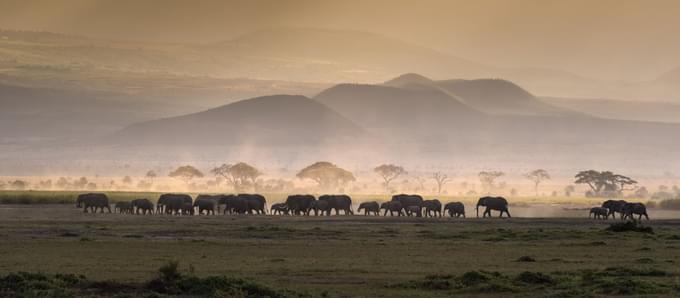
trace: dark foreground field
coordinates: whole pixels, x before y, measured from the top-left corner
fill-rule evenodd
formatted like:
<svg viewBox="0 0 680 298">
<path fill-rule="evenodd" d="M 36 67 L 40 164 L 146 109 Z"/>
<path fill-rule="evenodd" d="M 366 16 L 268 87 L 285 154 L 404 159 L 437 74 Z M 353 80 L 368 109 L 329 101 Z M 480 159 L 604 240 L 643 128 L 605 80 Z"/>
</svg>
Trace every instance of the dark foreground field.
<svg viewBox="0 0 680 298">
<path fill-rule="evenodd" d="M 659 220 L 646 223 L 655 233 L 604 231 L 612 222 L 573 218 L 489 219 L 466 219 L 376 218 L 359 216 L 314 218 L 258 216 L 136 216 L 113 214 L 84 214 L 70 205 L 30 205 L 26 206 L 0 205 L 0 289 L 6 294 L 27 295 L 29 289 L 43 289 L 32 294 L 137 296 L 175 294 L 190 296 L 231 296 L 382 297 L 513 296 L 552 296 L 557 297 L 627 295 L 656 297 L 680 295 L 680 258 L 680 220 Z M 179 262 L 179 276 L 159 278 L 158 268 L 173 260 Z M 6 275 L 20 271 L 45 274 L 39 275 Z M 67 277 L 52 274 L 76 274 Z"/>
</svg>

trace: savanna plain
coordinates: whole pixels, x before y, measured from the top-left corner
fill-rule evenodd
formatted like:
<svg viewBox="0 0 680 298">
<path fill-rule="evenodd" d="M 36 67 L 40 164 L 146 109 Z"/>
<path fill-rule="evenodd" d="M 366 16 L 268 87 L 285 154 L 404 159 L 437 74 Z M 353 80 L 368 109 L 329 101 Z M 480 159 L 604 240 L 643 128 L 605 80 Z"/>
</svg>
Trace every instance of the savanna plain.
<svg viewBox="0 0 680 298">
<path fill-rule="evenodd" d="M 493 297 L 558 297 L 609 296 L 660 297 L 680 295 L 678 252 L 680 245 L 680 220 L 663 218 L 678 217 L 651 210 L 652 220 L 639 225 L 625 225 L 620 219 L 596 220 L 587 218 L 587 210 L 550 207 L 562 211 L 552 218 L 529 212 L 533 205 L 510 205 L 514 218 L 475 218 L 474 205 L 466 202 L 468 218 L 431 218 L 367 216 L 295 216 L 243 215 L 187 216 L 84 213 L 73 205 L 68 193 L 54 193 L 39 204 L 0 204 L 0 287 L 3 295 L 25 297 L 111 296 L 115 297 L 164 296 L 204 297 Z M 131 196 L 135 194 L 114 194 L 113 198 Z M 53 203 L 62 196 L 61 204 Z"/>
</svg>

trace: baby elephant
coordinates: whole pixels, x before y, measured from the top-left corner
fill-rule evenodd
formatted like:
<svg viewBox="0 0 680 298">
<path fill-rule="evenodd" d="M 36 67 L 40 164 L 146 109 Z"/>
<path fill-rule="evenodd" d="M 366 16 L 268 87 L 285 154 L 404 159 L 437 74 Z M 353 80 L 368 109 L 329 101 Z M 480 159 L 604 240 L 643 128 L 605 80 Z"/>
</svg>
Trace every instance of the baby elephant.
<svg viewBox="0 0 680 298">
<path fill-rule="evenodd" d="M 328 202 L 329 201 L 322 200 L 319 200 L 311 202 L 310 206 L 310 210 L 314 211 L 315 216 L 322 215 L 323 215 L 325 211 L 326 215 L 330 216 L 331 212 L 331 207 Z"/>
<path fill-rule="evenodd" d="M 276 203 L 271 206 L 271 214 L 287 215 L 289 214 L 289 210 L 288 206 L 284 203 Z"/>
<path fill-rule="evenodd" d="M 390 216 L 394 216 L 394 212 L 395 212 L 399 215 L 397 216 L 401 216 L 403 215 L 402 208 L 403 210 L 402 205 L 400 202 L 396 201 L 388 201 L 390 202 L 385 202 L 381 204 L 380 209 L 384 209 L 385 210 L 383 216 L 386 216 L 388 211 L 390 212 Z"/>
<path fill-rule="evenodd" d="M 184 202 L 182 205 L 181 210 L 181 214 L 184 215 L 194 215 L 195 212 L 193 204 L 190 202 Z"/>
<path fill-rule="evenodd" d="M 445 205 L 444 210 L 447 211 L 450 217 L 461 217 L 465 218 L 465 208 L 463 203 L 459 202 L 450 202 Z"/>
<path fill-rule="evenodd" d="M 407 216 L 411 216 L 422 217 L 422 208 L 421 206 L 417 206 L 413 205 L 415 206 L 409 206 L 406 208 L 406 212 Z"/>
<path fill-rule="evenodd" d="M 363 209 L 365 215 L 369 215 L 372 213 L 378 217 L 380 208 L 378 203 L 374 201 L 369 201 L 371 202 L 365 202 L 360 204 L 358 210 L 356 211 L 361 212 L 362 208 Z"/>
<path fill-rule="evenodd" d="M 608 219 L 609 210 L 607 208 L 601 207 L 594 207 L 590 209 L 589 217 L 590 219 L 592 215 L 595 219 Z"/>
<path fill-rule="evenodd" d="M 122 201 L 120 202 L 116 202 L 114 206 L 114 211 L 117 211 L 122 214 L 126 213 L 127 214 L 132 214 L 133 212 L 133 208 L 131 203 L 126 201 Z"/>
<path fill-rule="evenodd" d="M 154 212 L 154 205 L 150 200 L 146 199 L 136 199 L 131 201 L 131 207 L 136 210 L 133 212 L 136 214 L 140 214 L 140 210 L 145 216 L 148 212 L 148 214 L 153 214 Z"/>
<path fill-rule="evenodd" d="M 641 219 L 643 215 L 649 221 L 649 217 L 646 210 L 646 206 L 642 203 L 625 203 L 625 204 L 622 209 L 622 213 L 623 213 L 622 219 L 625 219 L 630 218 L 628 219 L 635 220 L 634 215 L 638 215 L 638 220 L 642 220 Z"/>
</svg>

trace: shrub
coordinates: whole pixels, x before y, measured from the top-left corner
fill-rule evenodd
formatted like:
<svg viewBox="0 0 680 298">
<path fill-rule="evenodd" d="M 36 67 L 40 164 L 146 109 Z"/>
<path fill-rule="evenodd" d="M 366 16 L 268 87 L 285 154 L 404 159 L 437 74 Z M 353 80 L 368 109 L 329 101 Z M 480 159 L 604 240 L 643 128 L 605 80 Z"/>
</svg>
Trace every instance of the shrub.
<svg viewBox="0 0 680 298">
<path fill-rule="evenodd" d="M 554 284 L 555 280 L 550 276 L 543 273 L 537 272 L 532 272 L 526 271 L 521 273 L 516 277 L 516 281 L 529 284 Z"/>
<path fill-rule="evenodd" d="M 179 267 L 179 262 L 175 260 L 172 260 L 167 262 L 158 269 L 160 279 L 166 282 L 171 282 L 176 280 L 180 278 L 181 276 L 178 269 Z"/>
<path fill-rule="evenodd" d="M 526 256 L 522 256 L 520 257 L 515 261 L 520 262 L 536 262 L 536 259 L 532 258 L 534 257 Z"/>
<path fill-rule="evenodd" d="M 641 224 L 634 221 L 627 221 L 623 223 L 616 223 L 612 224 L 607 228 L 606 229 L 607 231 L 616 232 L 635 232 L 648 233 L 652 234 L 654 233 L 652 228 L 650 227 L 646 227 Z"/>
<path fill-rule="evenodd" d="M 460 281 L 463 285 L 468 286 L 472 286 L 489 281 L 490 278 L 486 275 L 477 271 L 469 271 L 465 273 L 460 277 Z"/>
</svg>

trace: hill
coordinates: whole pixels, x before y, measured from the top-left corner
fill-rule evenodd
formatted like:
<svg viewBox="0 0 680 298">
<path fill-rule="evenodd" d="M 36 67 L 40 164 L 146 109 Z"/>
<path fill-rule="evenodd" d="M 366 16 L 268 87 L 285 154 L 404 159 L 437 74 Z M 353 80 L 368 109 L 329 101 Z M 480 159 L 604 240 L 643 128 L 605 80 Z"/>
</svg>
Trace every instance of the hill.
<svg viewBox="0 0 680 298">
<path fill-rule="evenodd" d="M 481 117 L 482 113 L 467 106 L 438 90 L 430 89 L 415 90 L 376 85 L 340 84 L 323 91 L 314 98 L 345 116 L 370 131 L 393 138 L 398 137 L 402 138 L 425 137 L 434 137 L 443 133 L 453 133 L 446 127 L 453 127 Z"/>
<path fill-rule="evenodd" d="M 562 116 L 571 115 L 576 116 L 576 112 L 556 107 L 544 102 L 513 82 L 500 79 L 485 79 L 465 80 L 459 79 L 435 81 L 419 74 L 409 73 L 395 78 L 384 83 L 384 85 L 409 90 L 428 90 L 445 94 L 455 101 L 463 103 L 470 108 L 489 114 L 506 115 Z"/>
<path fill-rule="evenodd" d="M 203 146 L 226 145 L 240 146 L 247 145 L 280 145 L 291 146 L 315 144 L 364 137 L 364 130 L 329 108 L 304 96 L 274 95 L 244 100 L 205 111 L 187 115 L 156 120 L 134 124 L 120 131 L 107 140 L 118 145 L 152 145 Z"/>
</svg>

